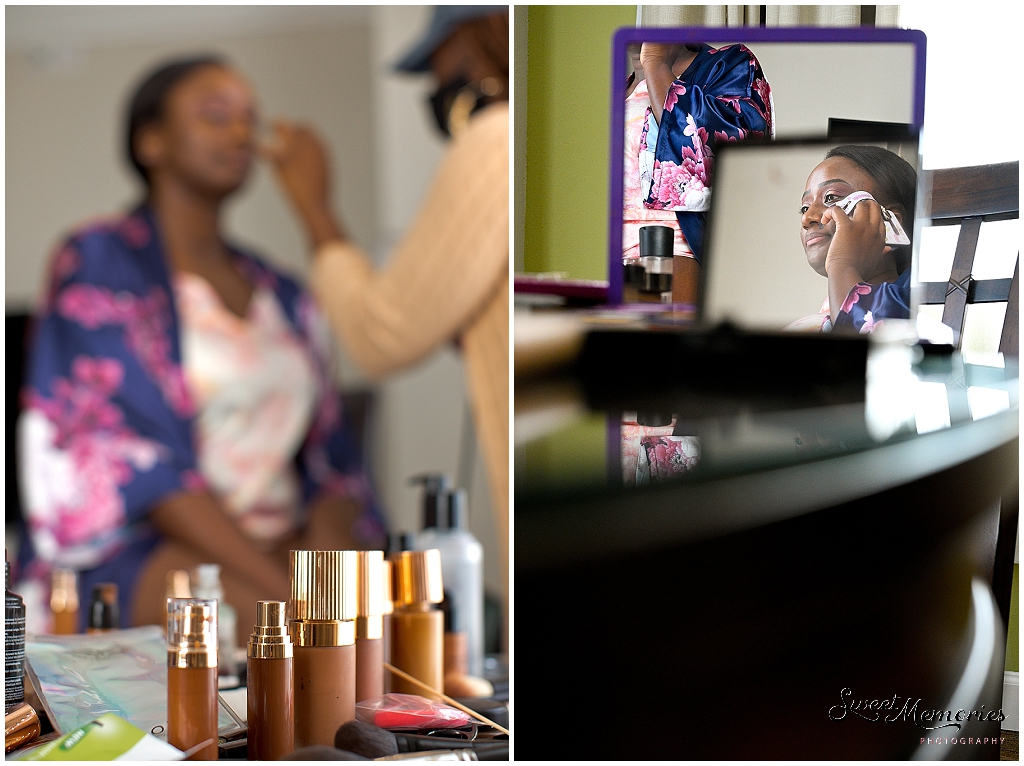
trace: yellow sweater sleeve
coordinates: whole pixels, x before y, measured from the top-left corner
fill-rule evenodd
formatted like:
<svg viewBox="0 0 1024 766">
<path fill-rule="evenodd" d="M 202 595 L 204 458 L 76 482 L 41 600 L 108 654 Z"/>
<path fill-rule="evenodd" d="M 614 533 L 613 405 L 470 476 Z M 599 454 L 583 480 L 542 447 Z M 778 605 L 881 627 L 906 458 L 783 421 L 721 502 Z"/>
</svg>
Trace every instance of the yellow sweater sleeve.
<svg viewBox="0 0 1024 766">
<path fill-rule="evenodd" d="M 336 241 L 323 244 L 314 256 L 311 286 L 346 350 L 366 373 L 376 378 L 420 361 L 445 342 L 455 338 L 483 311 L 500 284 L 507 285 L 509 220 L 508 173 L 509 129 L 507 104 L 496 104 L 480 112 L 452 143 L 437 172 L 419 214 L 382 269 L 376 270 L 357 245 Z"/>
</svg>

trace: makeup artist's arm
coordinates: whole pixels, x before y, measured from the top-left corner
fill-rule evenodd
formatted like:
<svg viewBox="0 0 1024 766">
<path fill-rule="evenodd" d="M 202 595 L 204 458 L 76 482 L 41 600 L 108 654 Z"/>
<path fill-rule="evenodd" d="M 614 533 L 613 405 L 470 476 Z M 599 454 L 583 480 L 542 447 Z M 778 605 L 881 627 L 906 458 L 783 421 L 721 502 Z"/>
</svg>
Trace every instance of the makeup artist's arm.
<svg viewBox="0 0 1024 766">
<path fill-rule="evenodd" d="M 211 493 L 201 492 L 178 492 L 163 499 L 149 514 L 150 522 L 165 536 L 194 551 L 206 560 L 219 563 L 226 570 L 231 570 L 268 594 L 267 598 L 285 598 L 289 591 L 288 574 L 283 560 L 261 551 L 244 535 L 227 515 L 219 502 Z"/>
<path fill-rule="evenodd" d="M 268 153 L 282 185 L 305 228 L 314 252 L 310 285 L 347 351 L 365 372 L 378 377 L 421 360 L 446 341 L 453 340 L 506 283 L 508 267 L 508 109 L 506 104 L 493 104 L 474 117 L 465 130 L 452 140 L 416 217 L 382 269 L 376 269 L 362 251 L 348 239 L 343 228 L 333 216 L 327 192 L 328 167 L 323 147 L 309 129 L 287 126 L 278 129 L 278 145 Z"/>
<path fill-rule="evenodd" d="M 830 314 L 835 320 L 853 288 L 861 282 L 875 284 L 887 281 L 892 282 L 898 278 L 890 247 L 885 244 L 885 229 L 879 205 L 869 200 L 858 204 L 850 217 L 838 206 L 829 207 L 822 216 L 822 226 L 834 219 L 837 228 L 826 256 L 825 268 L 828 279 Z"/>
<path fill-rule="evenodd" d="M 640 59 L 647 85 L 654 118 L 660 125 L 665 102 L 670 88 L 676 77 L 672 69 L 677 57 L 679 46 L 653 43 L 644 43 L 641 48 Z"/>
</svg>

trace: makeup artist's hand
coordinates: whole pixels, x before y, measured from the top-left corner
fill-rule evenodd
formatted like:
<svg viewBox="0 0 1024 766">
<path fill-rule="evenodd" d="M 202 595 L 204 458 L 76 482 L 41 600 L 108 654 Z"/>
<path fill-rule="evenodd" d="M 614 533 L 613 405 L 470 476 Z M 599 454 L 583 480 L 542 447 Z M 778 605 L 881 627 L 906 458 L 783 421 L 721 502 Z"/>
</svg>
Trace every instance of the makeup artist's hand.
<svg viewBox="0 0 1024 766">
<path fill-rule="evenodd" d="M 274 139 L 260 147 L 260 153 L 272 164 L 279 184 L 303 223 L 308 237 L 314 250 L 325 242 L 334 239 L 346 239 L 344 232 L 331 210 L 330 195 L 331 172 L 326 148 L 321 140 L 310 127 L 277 120 L 273 125 Z"/>
</svg>

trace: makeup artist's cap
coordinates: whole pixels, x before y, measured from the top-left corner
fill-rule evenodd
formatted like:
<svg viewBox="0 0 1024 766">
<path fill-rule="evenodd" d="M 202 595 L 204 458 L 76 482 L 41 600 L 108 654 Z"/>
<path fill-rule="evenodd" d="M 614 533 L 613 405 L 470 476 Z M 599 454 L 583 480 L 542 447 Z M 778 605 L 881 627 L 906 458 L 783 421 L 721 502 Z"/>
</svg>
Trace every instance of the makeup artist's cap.
<svg viewBox="0 0 1024 766">
<path fill-rule="evenodd" d="M 395 67 L 398 71 L 415 72 L 428 72 L 431 56 L 448 38 L 461 23 L 474 19 L 500 13 L 508 13 L 508 5 L 444 5 L 435 7 L 433 16 L 430 26 L 423 36 Z"/>
</svg>

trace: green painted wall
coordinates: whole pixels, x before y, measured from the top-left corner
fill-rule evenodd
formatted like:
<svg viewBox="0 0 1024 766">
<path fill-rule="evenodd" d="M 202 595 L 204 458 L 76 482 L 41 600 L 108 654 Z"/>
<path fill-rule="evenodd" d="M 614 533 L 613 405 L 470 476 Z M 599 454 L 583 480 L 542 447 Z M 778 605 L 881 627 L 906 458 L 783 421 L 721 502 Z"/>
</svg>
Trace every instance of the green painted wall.
<svg viewBox="0 0 1024 766">
<path fill-rule="evenodd" d="M 607 221 L 611 40 L 616 28 L 635 25 L 636 6 L 533 6 L 529 7 L 527 92 L 526 189 L 523 238 L 525 271 L 562 271 L 572 278 L 607 279 Z"/>
</svg>

